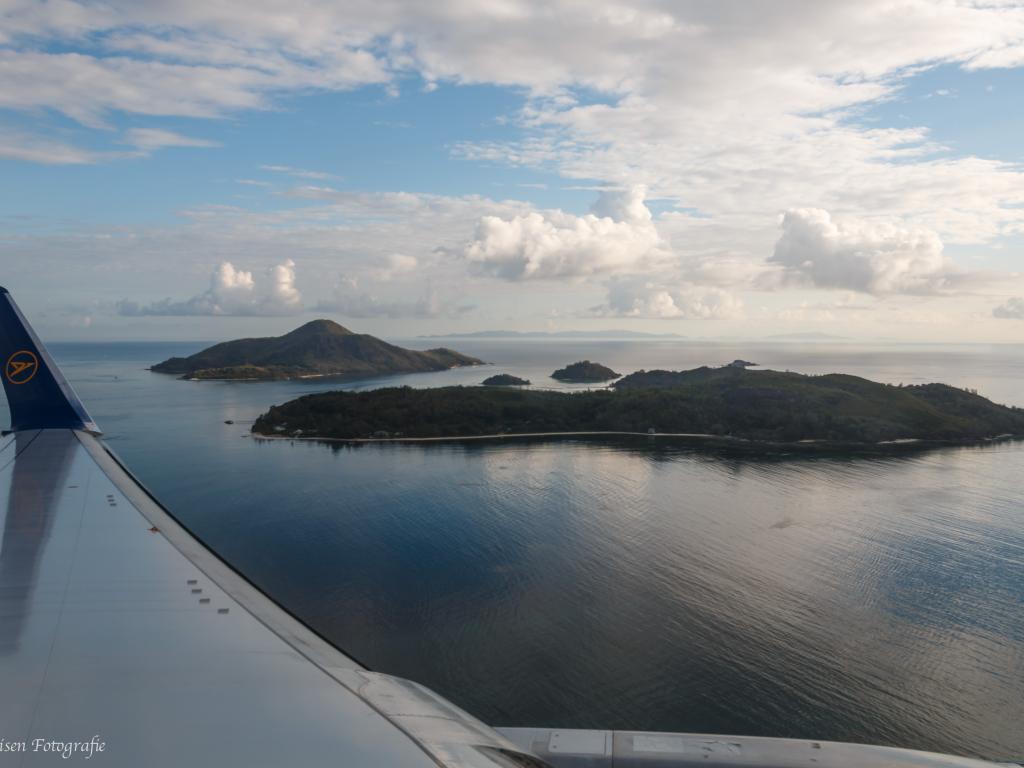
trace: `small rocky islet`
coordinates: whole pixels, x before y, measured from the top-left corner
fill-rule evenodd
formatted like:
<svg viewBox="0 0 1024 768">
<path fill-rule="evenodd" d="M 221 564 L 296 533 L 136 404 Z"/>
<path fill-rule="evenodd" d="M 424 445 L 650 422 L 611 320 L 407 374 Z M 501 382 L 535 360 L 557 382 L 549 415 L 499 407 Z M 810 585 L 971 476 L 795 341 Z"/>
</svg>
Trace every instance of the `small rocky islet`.
<svg viewBox="0 0 1024 768">
<path fill-rule="evenodd" d="M 566 366 L 553 372 L 550 377 L 563 382 L 582 383 L 599 383 L 614 380 L 622 376 L 618 373 L 604 365 L 587 360 L 583 360 Z"/>
<path fill-rule="evenodd" d="M 527 386 L 531 384 L 531 381 L 509 374 L 496 374 L 485 379 L 482 383 L 483 386 Z"/>
</svg>

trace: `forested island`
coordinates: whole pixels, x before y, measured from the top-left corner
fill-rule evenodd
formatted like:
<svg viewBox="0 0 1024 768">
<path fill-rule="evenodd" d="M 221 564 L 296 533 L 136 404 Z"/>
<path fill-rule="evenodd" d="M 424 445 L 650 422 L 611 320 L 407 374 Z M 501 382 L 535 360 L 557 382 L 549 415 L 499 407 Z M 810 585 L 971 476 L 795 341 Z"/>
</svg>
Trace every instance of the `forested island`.
<svg viewBox="0 0 1024 768">
<path fill-rule="evenodd" d="M 486 379 L 481 383 L 485 386 L 528 386 L 532 382 L 509 374 L 496 374 Z"/>
<path fill-rule="evenodd" d="M 457 367 L 483 364 L 480 360 L 445 348 L 417 351 L 396 346 L 366 334 L 358 334 L 330 320 L 321 319 L 309 322 L 287 334 L 279 337 L 241 339 L 217 344 L 186 358 L 174 357 L 153 366 L 152 371 L 179 375 L 188 379 L 246 380 L 286 379 L 331 376 L 355 377 L 376 375 L 436 371 Z"/>
<path fill-rule="evenodd" d="M 568 382 L 587 383 L 595 383 L 607 381 L 617 378 L 621 375 L 603 365 L 586 360 L 571 364 L 552 373 L 551 377 L 557 380 Z"/>
<path fill-rule="evenodd" d="M 753 441 L 767 446 L 840 447 L 855 445 L 903 445 L 910 440 L 931 443 L 962 443 L 1024 434 L 1024 409 L 998 405 L 974 393 L 942 384 L 897 387 L 843 374 L 810 376 L 794 373 L 726 367 L 677 372 L 642 371 L 623 378 L 614 389 L 566 392 L 480 387 L 448 387 L 432 389 L 392 388 L 356 392 L 340 391 L 305 396 L 272 408 L 256 420 L 252 431 L 258 435 L 350 439 L 381 437 L 450 438 L 519 434 L 601 432 L 710 435 L 732 440 Z"/>
</svg>

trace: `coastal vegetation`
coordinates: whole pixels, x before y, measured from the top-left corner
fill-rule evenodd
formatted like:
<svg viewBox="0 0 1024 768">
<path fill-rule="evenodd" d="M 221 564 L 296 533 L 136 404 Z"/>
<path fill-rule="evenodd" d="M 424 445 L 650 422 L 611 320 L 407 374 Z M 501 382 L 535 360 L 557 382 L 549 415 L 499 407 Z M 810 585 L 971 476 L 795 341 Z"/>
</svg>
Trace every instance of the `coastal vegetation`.
<svg viewBox="0 0 1024 768">
<path fill-rule="evenodd" d="M 486 379 L 481 383 L 485 386 L 525 386 L 530 385 L 531 381 L 508 374 L 496 374 Z"/>
<path fill-rule="evenodd" d="M 728 367 L 677 372 L 651 371 L 628 375 L 612 389 L 580 392 L 562 392 L 483 387 L 448 387 L 432 389 L 390 388 L 357 392 L 339 391 L 305 396 L 272 408 L 257 419 L 252 429 L 256 434 L 355 439 L 400 433 L 407 438 L 465 437 L 508 434 L 585 432 L 698 433 L 772 443 L 829 442 L 839 444 L 860 444 L 912 440 L 959 443 L 1008 435 L 1024 435 L 1024 410 L 996 404 L 974 393 L 941 384 L 902 387 L 878 383 L 854 376 L 839 374 L 816 376 Z"/>
<path fill-rule="evenodd" d="M 186 358 L 174 357 L 151 367 L 154 372 L 177 374 L 189 379 L 242 379 L 251 380 L 308 378 L 322 376 L 359 376 L 436 371 L 456 367 L 483 364 L 480 360 L 445 348 L 417 351 L 396 346 L 369 335 L 355 333 L 332 321 L 322 319 L 312 321 L 280 337 L 242 339 L 217 344 Z"/>
<path fill-rule="evenodd" d="M 621 375 L 606 366 L 587 360 L 583 360 L 569 365 L 552 373 L 551 377 L 560 381 L 584 383 L 594 383 L 608 381 L 617 378 Z"/>
</svg>

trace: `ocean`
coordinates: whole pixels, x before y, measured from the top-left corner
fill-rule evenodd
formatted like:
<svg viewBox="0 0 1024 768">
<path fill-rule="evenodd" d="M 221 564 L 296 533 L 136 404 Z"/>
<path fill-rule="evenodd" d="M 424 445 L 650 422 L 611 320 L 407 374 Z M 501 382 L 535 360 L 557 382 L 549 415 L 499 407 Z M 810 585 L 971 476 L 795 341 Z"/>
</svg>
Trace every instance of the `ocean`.
<svg viewBox="0 0 1024 768">
<path fill-rule="evenodd" d="M 888 457 L 814 456 L 739 457 L 664 438 L 504 440 L 459 443 L 346 445 L 250 438 L 248 426 L 269 405 L 328 388 L 476 383 L 492 373 L 509 372 L 546 387 L 562 387 L 546 376 L 555 368 L 585 357 L 626 373 L 642 368 L 687 368 L 745 358 L 775 369 L 811 373 L 844 372 L 893 383 L 940 381 L 975 389 L 997 401 L 1024 407 L 1024 347 L 764 342 L 473 340 L 443 341 L 494 366 L 351 382 L 188 382 L 144 370 L 164 358 L 196 352 L 203 343 L 52 344 L 51 350 L 115 451 L 176 516 L 261 588 L 367 667 L 423 682 L 490 724 L 690 731 L 856 741 L 1005 759 L 1024 756 L 1024 442 L 944 449 Z M 402 341 L 423 349 L 439 341 Z"/>
</svg>

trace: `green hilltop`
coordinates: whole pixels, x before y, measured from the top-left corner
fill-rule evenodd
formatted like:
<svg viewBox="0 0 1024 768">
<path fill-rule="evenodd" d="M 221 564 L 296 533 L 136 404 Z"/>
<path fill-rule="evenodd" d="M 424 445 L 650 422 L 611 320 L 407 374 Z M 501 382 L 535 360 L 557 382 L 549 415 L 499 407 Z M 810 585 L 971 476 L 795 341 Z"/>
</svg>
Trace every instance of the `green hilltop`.
<svg viewBox="0 0 1024 768">
<path fill-rule="evenodd" d="M 283 379 L 322 376 L 359 376 L 436 371 L 456 367 L 483 364 L 480 360 L 445 348 L 417 351 L 396 346 L 366 334 L 357 334 L 330 320 L 321 319 L 311 321 L 283 336 L 234 340 L 214 345 L 186 358 L 174 357 L 153 366 L 150 370 L 198 379 Z"/>
<path fill-rule="evenodd" d="M 1024 435 L 1024 410 L 996 404 L 972 392 L 941 384 L 899 387 L 842 374 L 818 376 L 728 367 L 677 372 L 645 370 L 625 377 L 609 389 L 570 393 L 485 387 L 448 387 L 432 389 L 391 388 L 357 392 L 340 391 L 305 396 L 273 408 L 258 418 L 252 431 L 267 435 L 293 434 L 348 439 L 399 433 L 405 437 L 467 437 L 500 434 L 563 432 L 699 433 L 769 443 L 800 444 L 803 440 L 842 445 L 912 440 L 953 443 L 981 440 L 1007 435 Z"/>
</svg>

